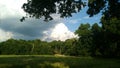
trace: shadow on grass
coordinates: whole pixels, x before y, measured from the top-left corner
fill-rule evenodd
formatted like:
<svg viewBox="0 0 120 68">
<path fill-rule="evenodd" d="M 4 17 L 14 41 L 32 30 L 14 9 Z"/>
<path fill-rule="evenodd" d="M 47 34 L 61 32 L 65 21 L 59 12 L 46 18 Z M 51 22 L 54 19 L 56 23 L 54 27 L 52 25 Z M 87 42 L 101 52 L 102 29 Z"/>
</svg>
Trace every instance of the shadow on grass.
<svg viewBox="0 0 120 68">
<path fill-rule="evenodd" d="M 23 56 L 17 57 L 19 56 L 15 57 L 14 56 L 12 57 L 13 56 L 7 57 L 3 57 L 5 56 L 1 57 L 0 58 L 0 68 L 69 68 L 69 66 L 63 62 L 59 61 L 59 58 L 56 58 L 52 56 L 48 57 L 44 56 Z"/>
<path fill-rule="evenodd" d="M 0 68 L 69 68 L 69 66 L 65 64 L 60 62 L 53 63 L 47 62 L 43 62 L 45 63 L 35 64 L 29 64 L 23 65 L 19 65 L 5 64 L 0 64 Z"/>
<path fill-rule="evenodd" d="M 118 59 L 107 59 L 101 58 L 100 60 L 100 58 L 84 57 L 64 57 L 48 56 L 9 56 L 7 57 L 3 56 L 1 57 L 0 58 L 0 68 L 120 68 L 120 60 Z"/>
</svg>

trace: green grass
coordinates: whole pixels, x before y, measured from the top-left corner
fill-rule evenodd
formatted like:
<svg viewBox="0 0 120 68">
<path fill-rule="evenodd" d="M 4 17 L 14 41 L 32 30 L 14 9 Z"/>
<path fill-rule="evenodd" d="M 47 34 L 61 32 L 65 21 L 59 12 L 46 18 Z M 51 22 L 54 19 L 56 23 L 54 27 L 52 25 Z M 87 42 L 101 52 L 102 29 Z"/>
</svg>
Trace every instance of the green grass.
<svg viewBox="0 0 120 68">
<path fill-rule="evenodd" d="M 0 55 L 0 68 L 120 68 L 120 59 L 111 59 L 105 58 L 107 59 L 103 58 L 99 58 L 85 57 L 78 57 L 64 56 L 60 56 L 44 55 Z"/>
</svg>

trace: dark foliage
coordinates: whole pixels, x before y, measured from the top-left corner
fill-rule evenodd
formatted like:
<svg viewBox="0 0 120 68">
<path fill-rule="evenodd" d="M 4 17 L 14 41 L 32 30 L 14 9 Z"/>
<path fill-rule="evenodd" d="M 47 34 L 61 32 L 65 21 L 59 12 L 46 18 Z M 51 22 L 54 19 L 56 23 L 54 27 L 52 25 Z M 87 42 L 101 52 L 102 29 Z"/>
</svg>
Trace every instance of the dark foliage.
<svg viewBox="0 0 120 68">
<path fill-rule="evenodd" d="M 89 8 L 87 12 L 90 16 L 92 16 L 96 14 L 97 14 L 102 11 L 105 19 L 109 20 L 114 17 L 115 17 L 120 19 L 120 6 L 119 8 L 120 4 L 120 1 L 118 0 L 89 0 L 88 5 Z"/>
<path fill-rule="evenodd" d="M 59 16 L 63 18 L 66 17 L 71 17 L 73 12 L 74 13 L 81 11 L 79 10 L 81 10 L 81 6 L 85 6 L 85 4 L 80 0 L 27 0 L 27 3 L 24 3 L 22 7 L 22 8 L 27 14 L 25 18 L 24 16 L 21 20 L 22 21 L 24 21 L 26 17 L 30 17 L 34 17 L 38 19 L 42 17 L 44 17 L 46 22 L 47 21 L 54 19 L 51 17 L 51 14 L 56 14 L 56 13 L 61 15 Z"/>
</svg>

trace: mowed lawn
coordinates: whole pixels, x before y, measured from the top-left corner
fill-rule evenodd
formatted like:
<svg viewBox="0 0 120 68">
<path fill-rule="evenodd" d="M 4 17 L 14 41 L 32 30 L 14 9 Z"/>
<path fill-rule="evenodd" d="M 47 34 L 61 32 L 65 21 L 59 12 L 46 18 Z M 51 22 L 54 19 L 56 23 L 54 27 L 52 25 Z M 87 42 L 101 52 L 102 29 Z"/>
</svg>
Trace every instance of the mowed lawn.
<svg viewBox="0 0 120 68">
<path fill-rule="evenodd" d="M 116 59 L 104 58 L 100 58 L 84 57 L 80 57 L 64 56 L 60 56 L 44 55 L 0 55 L 0 68 L 120 68 L 120 59 Z"/>
</svg>

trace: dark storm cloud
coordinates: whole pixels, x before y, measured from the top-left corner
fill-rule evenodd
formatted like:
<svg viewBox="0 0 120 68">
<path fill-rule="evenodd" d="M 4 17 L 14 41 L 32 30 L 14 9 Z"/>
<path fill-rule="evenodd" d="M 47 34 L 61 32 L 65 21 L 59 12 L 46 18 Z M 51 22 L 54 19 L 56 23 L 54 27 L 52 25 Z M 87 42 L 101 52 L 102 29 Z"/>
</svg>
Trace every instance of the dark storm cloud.
<svg viewBox="0 0 120 68">
<path fill-rule="evenodd" d="M 23 22 L 20 22 L 19 19 L 21 18 L 7 18 L 5 19 L 1 19 L 0 22 L 0 29 L 5 30 L 3 31 L 8 31 L 13 33 L 13 37 L 17 39 L 30 39 L 43 38 L 45 36 L 43 32 L 52 29 L 50 28 L 54 28 L 55 25 L 58 24 L 58 21 L 56 21 L 44 22 L 43 20 L 39 19 L 27 19 Z"/>
</svg>

